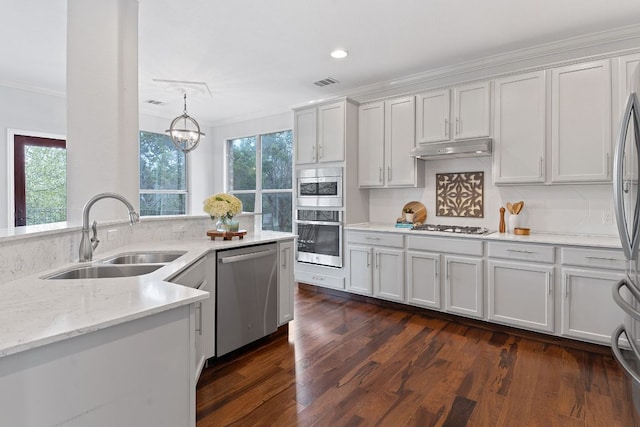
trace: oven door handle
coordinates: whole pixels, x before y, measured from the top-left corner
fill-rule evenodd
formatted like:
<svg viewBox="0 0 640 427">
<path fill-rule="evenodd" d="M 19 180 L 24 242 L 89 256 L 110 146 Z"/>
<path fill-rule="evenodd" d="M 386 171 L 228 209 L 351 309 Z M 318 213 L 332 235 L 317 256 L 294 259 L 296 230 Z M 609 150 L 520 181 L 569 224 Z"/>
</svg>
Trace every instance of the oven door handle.
<svg viewBox="0 0 640 427">
<path fill-rule="evenodd" d="M 342 222 L 324 221 L 308 221 L 296 220 L 294 221 L 296 224 L 309 225 L 318 225 L 337 226 L 342 226 Z"/>
</svg>

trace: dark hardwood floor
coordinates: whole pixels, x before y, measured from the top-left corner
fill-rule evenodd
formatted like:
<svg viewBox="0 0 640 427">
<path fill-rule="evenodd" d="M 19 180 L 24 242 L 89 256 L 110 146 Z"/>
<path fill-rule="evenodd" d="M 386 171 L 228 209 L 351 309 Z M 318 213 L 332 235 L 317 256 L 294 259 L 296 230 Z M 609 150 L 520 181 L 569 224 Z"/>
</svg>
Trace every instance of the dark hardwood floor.
<svg viewBox="0 0 640 427">
<path fill-rule="evenodd" d="M 432 317 L 428 311 L 410 312 L 299 288 L 296 292 L 295 318 L 288 331 L 229 357 L 217 360 L 203 372 L 197 390 L 197 426 L 413 426 L 638 426 L 634 417 L 628 380 L 607 351 L 594 352 L 490 330 L 440 317 Z"/>
</svg>

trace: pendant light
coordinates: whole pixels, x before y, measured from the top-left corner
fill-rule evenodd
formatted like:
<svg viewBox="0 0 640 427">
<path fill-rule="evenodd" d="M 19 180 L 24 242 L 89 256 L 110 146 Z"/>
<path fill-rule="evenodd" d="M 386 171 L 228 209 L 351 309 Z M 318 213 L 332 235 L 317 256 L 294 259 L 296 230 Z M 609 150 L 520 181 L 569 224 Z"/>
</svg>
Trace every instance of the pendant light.
<svg viewBox="0 0 640 427">
<path fill-rule="evenodd" d="M 205 134 L 200 131 L 200 127 L 196 120 L 191 117 L 187 114 L 186 100 L 187 96 L 186 91 L 184 94 L 184 110 L 183 114 L 175 118 L 171 123 L 170 128 L 166 131 L 170 136 L 175 147 L 182 152 L 187 153 L 193 150 L 197 147 L 200 140 Z"/>
</svg>

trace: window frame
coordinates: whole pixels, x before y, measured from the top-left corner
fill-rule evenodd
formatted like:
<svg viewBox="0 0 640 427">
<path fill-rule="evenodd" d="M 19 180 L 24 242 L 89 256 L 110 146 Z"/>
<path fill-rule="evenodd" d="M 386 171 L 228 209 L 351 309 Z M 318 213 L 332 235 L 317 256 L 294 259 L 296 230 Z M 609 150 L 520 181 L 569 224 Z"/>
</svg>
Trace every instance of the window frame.
<svg viewBox="0 0 640 427">
<path fill-rule="evenodd" d="M 187 216 L 190 212 L 190 198 L 191 196 L 190 191 L 189 168 L 190 161 L 186 153 L 182 153 L 185 159 L 185 180 L 184 178 L 185 186 L 185 190 L 174 190 L 142 189 L 140 185 L 140 178 L 141 170 L 138 171 L 138 201 L 143 194 L 185 194 L 185 210 L 183 214 L 161 215 L 140 215 L 144 218 L 180 216 Z M 161 135 L 170 137 L 163 132 L 157 132 L 152 130 L 138 129 L 138 164 L 140 161 L 140 143 L 141 145 L 140 137 L 142 132 L 143 132 Z M 142 212 L 142 208 L 140 206 L 140 212 Z"/>
<path fill-rule="evenodd" d="M 262 230 L 263 202 L 262 194 L 290 193 L 292 198 L 291 220 L 293 225 L 294 187 L 294 175 L 295 168 L 293 151 L 292 153 L 291 164 L 292 177 L 289 189 L 263 189 L 262 170 L 262 138 L 267 135 L 285 132 L 291 132 L 293 146 L 293 129 L 287 129 L 274 130 L 242 136 L 226 138 L 224 148 L 224 185 L 225 191 L 232 195 L 245 194 L 254 194 L 254 213 L 257 219 L 255 223 L 256 229 Z M 230 190 L 229 185 L 229 162 L 230 146 L 232 141 L 242 139 L 256 137 L 256 182 L 255 189 L 249 190 Z M 259 193 L 261 197 L 257 197 Z"/>
</svg>

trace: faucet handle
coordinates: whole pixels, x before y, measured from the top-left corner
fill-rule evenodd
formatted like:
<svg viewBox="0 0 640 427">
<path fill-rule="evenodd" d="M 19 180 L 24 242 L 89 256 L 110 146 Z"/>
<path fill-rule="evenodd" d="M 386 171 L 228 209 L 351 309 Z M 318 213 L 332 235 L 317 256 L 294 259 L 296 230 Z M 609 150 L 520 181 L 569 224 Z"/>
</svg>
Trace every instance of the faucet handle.
<svg viewBox="0 0 640 427">
<path fill-rule="evenodd" d="M 92 233 L 93 235 L 90 240 L 92 245 L 91 245 L 94 250 L 98 245 L 100 242 L 100 241 L 97 236 L 97 221 L 94 221 L 92 224 Z"/>
</svg>

